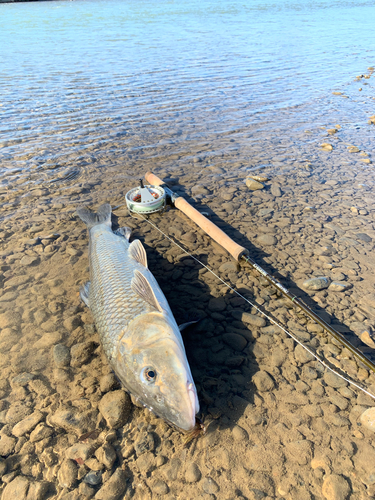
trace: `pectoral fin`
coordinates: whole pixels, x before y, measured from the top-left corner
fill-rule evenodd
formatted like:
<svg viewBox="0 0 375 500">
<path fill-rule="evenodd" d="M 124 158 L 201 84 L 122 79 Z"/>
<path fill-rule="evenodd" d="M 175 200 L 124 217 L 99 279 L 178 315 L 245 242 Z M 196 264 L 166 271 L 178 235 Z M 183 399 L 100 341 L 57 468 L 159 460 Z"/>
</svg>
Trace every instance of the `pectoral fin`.
<svg viewBox="0 0 375 500">
<path fill-rule="evenodd" d="M 145 276 L 139 271 L 135 270 L 134 276 L 132 280 L 132 290 L 137 294 L 144 300 L 152 307 L 160 312 L 164 312 L 163 311 L 156 297 L 150 284 Z"/>
<path fill-rule="evenodd" d="M 199 322 L 201 320 L 199 319 L 197 320 L 196 320 L 184 323 L 180 325 L 179 324 L 179 328 L 180 332 L 181 332 L 190 326 Z"/>
</svg>

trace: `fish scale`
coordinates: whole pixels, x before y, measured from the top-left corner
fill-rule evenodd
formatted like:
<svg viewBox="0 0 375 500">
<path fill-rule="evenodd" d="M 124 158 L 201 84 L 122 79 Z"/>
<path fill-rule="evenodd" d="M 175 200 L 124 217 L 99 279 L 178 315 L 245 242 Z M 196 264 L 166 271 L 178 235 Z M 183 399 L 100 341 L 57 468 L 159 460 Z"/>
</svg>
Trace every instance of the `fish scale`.
<svg viewBox="0 0 375 500">
<path fill-rule="evenodd" d="M 125 257 L 130 245 L 126 238 L 114 234 L 111 229 L 95 225 L 90 231 L 90 247 L 89 256 L 91 285 L 89 295 L 89 301 L 98 332 L 101 337 L 104 349 L 107 355 L 111 360 L 119 338 L 124 331 L 124 326 L 128 324 L 130 320 L 139 315 L 151 311 L 151 306 L 134 293 L 131 287 L 131 282 L 134 276 L 135 269 L 143 267 L 132 259 Z"/>
</svg>

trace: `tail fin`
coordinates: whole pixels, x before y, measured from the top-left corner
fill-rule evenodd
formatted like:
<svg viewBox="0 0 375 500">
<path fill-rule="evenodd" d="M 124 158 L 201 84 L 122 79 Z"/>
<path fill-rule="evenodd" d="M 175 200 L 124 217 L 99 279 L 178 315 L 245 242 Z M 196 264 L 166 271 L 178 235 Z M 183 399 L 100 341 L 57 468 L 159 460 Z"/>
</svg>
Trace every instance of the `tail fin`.
<svg viewBox="0 0 375 500">
<path fill-rule="evenodd" d="M 76 211 L 78 215 L 86 224 L 89 229 L 97 225 L 101 224 L 105 224 L 111 227 L 111 212 L 112 212 L 110 204 L 102 204 L 98 209 L 96 213 L 91 211 L 86 207 L 79 207 Z"/>
</svg>

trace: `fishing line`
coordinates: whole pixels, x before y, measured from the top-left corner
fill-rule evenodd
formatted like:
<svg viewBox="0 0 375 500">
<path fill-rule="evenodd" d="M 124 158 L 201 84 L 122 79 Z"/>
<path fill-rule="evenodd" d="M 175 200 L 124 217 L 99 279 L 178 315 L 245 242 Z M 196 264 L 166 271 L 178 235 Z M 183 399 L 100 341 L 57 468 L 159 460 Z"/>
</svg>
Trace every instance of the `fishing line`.
<svg viewBox="0 0 375 500">
<path fill-rule="evenodd" d="M 138 215 L 152 226 L 166 238 L 174 244 L 203 267 L 209 271 L 213 275 L 227 287 L 236 294 L 247 302 L 250 306 L 254 307 L 257 311 L 294 340 L 298 344 L 303 348 L 323 366 L 348 383 L 353 386 L 362 391 L 375 400 L 375 395 L 374 395 L 358 384 L 342 375 L 331 367 L 322 359 L 285 328 L 259 308 L 256 304 L 254 304 L 248 299 L 226 282 L 206 265 L 193 255 L 191 254 L 174 240 L 167 235 L 148 219 L 139 213 Z"/>
</svg>

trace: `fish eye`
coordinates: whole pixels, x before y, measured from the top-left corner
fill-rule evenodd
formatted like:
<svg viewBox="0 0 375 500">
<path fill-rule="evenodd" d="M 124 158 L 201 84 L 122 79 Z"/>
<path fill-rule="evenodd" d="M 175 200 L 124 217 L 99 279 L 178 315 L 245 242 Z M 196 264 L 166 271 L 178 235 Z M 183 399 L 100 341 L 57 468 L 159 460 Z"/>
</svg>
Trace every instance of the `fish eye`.
<svg viewBox="0 0 375 500">
<path fill-rule="evenodd" d="M 148 384 L 152 384 L 155 382 L 156 378 L 157 375 L 156 370 L 151 367 L 146 367 L 142 370 L 141 374 L 143 381 L 147 383 Z"/>
</svg>

